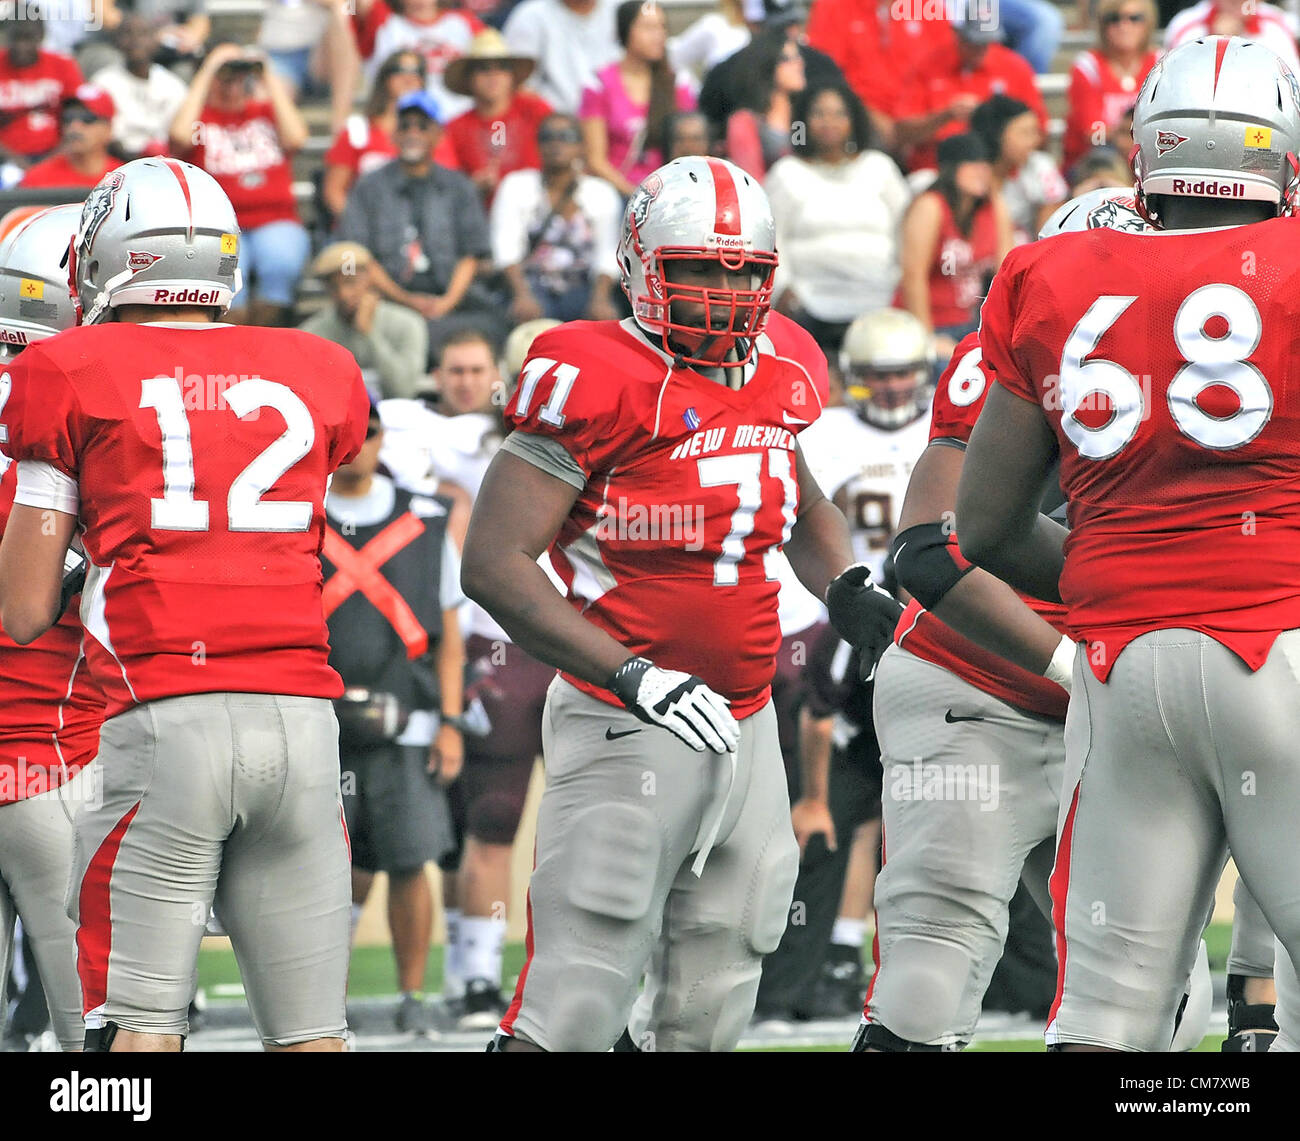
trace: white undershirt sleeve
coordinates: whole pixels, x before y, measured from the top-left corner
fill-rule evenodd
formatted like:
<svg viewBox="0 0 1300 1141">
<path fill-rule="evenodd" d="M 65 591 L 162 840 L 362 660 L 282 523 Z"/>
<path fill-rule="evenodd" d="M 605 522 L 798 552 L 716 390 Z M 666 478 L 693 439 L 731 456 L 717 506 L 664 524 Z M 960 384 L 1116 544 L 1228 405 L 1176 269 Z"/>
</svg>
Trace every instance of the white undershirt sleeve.
<svg viewBox="0 0 1300 1141">
<path fill-rule="evenodd" d="M 73 515 L 79 514 L 79 488 L 77 482 L 45 461 L 22 460 L 18 463 L 17 486 L 13 503 L 45 509 L 51 509 Z"/>
</svg>

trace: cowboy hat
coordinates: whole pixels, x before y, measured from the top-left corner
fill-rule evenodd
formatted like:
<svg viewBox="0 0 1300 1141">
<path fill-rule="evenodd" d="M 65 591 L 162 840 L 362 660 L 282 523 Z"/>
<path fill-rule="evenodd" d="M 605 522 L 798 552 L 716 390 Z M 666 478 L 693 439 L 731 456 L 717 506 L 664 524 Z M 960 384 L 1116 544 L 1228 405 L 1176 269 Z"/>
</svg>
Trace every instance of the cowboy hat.
<svg viewBox="0 0 1300 1141">
<path fill-rule="evenodd" d="M 486 28 L 475 36 L 467 53 L 449 62 L 443 72 L 443 83 L 449 91 L 462 95 L 471 95 L 469 83 L 474 63 L 483 60 L 495 60 L 506 64 L 513 72 L 516 87 L 522 84 L 533 72 L 536 61 L 529 57 L 511 54 L 503 35 L 494 28 Z"/>
</svg>

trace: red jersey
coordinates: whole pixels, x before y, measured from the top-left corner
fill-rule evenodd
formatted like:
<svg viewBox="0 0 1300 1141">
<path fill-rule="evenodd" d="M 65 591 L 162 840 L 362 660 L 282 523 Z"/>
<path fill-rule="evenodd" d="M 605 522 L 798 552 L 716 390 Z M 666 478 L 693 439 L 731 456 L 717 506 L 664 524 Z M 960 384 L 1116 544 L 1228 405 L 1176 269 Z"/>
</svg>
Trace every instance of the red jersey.
<svg viewBox="0 0 1300 1141">
<path fill-rule="evenodd" d="M 19 68 L 11 64 L 8 50 L 0 49 L 0 146 L 24 156 L 40 156 L 54 149 L 60 138 L 60 113 L 63 102 L 73 96 L 77 88 L 84 82 L 80 68 L 71 57 L 43 50 L 31 66 Z"/>
<path fill-rule="evenodd" d="M 976 317 L 986 278 L 993 271 L 998 247 L 997 226 L 992 206 L 986 203 L 976 210 L 968 236 L 961 233 L 946 199 L 936 191 L 927 191 L 938 197 L 941 205 L 941 225 L 930 270 L 929 285 L 932 326 L 936 329 L 967 325 Z M 901 286 L 894 301 L 895 306 L 903 307 Z"/>
<path fill-rule="evenodd" d="M 22 187 L 72 187 L 79 186 L 94 187 L 104 175 L 122 165 L 120 160 L 108 156 L 102 169 L 95 173 L 87 175 L 75 169 L 65 155 L 56 155 L 33 165 L 27 170 L 21 181 Z"/>
<path fill-rule="evenodd" d="M 279 140 L 272 105 L 268 102 L 249 102 L 241 111 L 226 111 L 207 106 L 200 113 L 199 122 L 202 129 L 196 133 L 204 142 L 192 148 L 185 158 L 213 176 L 232 201 L 241 229 L 250 230 L 275 221 L 299 219 L 293 192 L 290 161 Z"/>
<path fill-rule="evenodd" d="M 968 683 L 1001 700 L 1034 713 L 1064 720 L 1069 696 L 1061 686 L 1016 665 L 959 634 L 912 599 L 900 618 L 894 641 L 914 655 L 942 667 Z M 981 358 L 978 333 L 968 334 L 958 345 L 937 386 L 934 397 L 929 439 L 954 440 L 965 446 L 984 405 L 991 376 Z M 1023 602 L 1061 632 L 1067 631 L 1065 606 L 1021 595 Z"/>
<path fill-rule="evenodd" d="M 551 107 L 545 100 L 531 92 L 521 90 L 515 94 L 505 114 L 498 118 L 485 119 L 473 108 L 453 119 L 445 128 L 444 140 L 449 141 L 454 158 L 454 168 L 472 176 L 496 159 L 499 180 L 507 174 L 519 169 L 538 169 L 542 165 L 536 136 L 540 124 L 551 112 Z"/>
<path fill-rule="evenodd" d="M 672 359 L 650 345 L 633 321 L 573 322 L 543 334 L 534 342 L 506 416 L 513 428 L 560 442 L 588 479 L 551 549 L 551 559 L 576 609 L 619 642 L 662 667 L 695 674 L 732 702 L 731 712 L 741 719 L 766 704 L 781 636 L 777 617 L 778 571 L 775 556 L 789 537 L 799 506 L 795 436 L 821 413 L 826 359 L 807 332 L 775 313 L 757 347 L 757 365 L 747 384 L 735 391 L 688 368 L 672 368 Z M 617 706 L 613 694 L 567 674 L 568 680 L 587 693 Z"/>
<path fill-rule="evenodd" d="M 105 698 L 92 681 L 82 651 L 83 633 L 75 598 L 55 625 L 25 647 L 14 643 L 0 627 L 0 806 L 57 788 L 96 756 Z M 8 522 L 16 487 L 17 464 L 0 454 L 0 536 Z"/>
<path fill-rule="evenodd" d="M 30 347 L 8 368 L 14 382 L 4 413 L 12 457 L 46 462 L 78 483 L 88 569 L 84 603 L 87 657 L 113 716 L 134 704 L 182 694 L 226 691 L 333 697 L 342 693 L 342 682 L 330 666 L 322 601 L 323 499 L 328 475 L 355 455 L 364 440 L 369 403 L 358 365 L 345 349 L 299 330 L 225 326 L 107 324 L 76 328 Z"/>
<path fill-rule="evenodd" d="M 1019 247 L 1005 261 L 982 308 L 981 347 L 1000 384 L 1016 395 L 1039 404 L 1058 440 L 1070 528 L 1060 586 L 1073 634 L 1087 640 L 1089 663 L 1102 681 L 1130 640 L 1155 629 L 1186 628 L 1209 634 L 1256 669 L 1265 661 L 1278 631 L 1300 627 L 1300 376 L 1293 331 L 1300 314 L 1300 260 L 1293 218 L 1209 231 L 1130 233 L 1094 228 Z"/>
<path fill-rule="evenodd" d="M 947 41 L 935 46 L 907 78 L 907 84 L 897 104 L 897 115 L 901 118 L 921 117 L 946 109 L 960 95 L 974 95 L 981 103 L 995 94 L 1002 94 L 1025 103 L 1035 112 L 1045 133 L 1049 124 L 1046 110 L 1032 67 L 1015 51 L 996 43 L 988 45 L 978 67 L 964 70 L 956 41 Z M 936 166 L 935 144 L 943 138 L 969 130 L 969 124 L 954 120 L 940 128 L 930 142 L 913 148 L 908 157 L 909 170 Z"/>
<path fill-rule="evenodd" d="M 1133 107 L 1139 90 L 1147 74 L 1160 55 L 1154 49 L 1146 54 L 1135 76 L 1118 76 L 1103 53 L 1093 49 L 1081 53 L 1076 59 L 1070 72 L 1068 95 L 1068 113 L 1063 144 L 1063 163 L 1067 169 L 1093 146 L 1111 143 L 1113 132 L 1129 109 Z"/>
</svg>

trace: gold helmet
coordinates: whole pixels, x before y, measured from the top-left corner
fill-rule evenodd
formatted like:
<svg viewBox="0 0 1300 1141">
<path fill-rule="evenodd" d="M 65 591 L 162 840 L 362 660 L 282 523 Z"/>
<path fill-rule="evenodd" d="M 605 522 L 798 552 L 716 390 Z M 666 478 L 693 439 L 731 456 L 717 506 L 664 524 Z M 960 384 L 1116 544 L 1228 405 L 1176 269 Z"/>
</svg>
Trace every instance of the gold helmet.
<svg viewBox="0 0 1300 1141">
<path fill-rule="evenodd" d="M 885 308 L 859 316 L 848 328 L 840 352 L 840 367 L 847 401 L 861 419 L 878 428 L 896 430 L 913 422 L 928 410 L 932 393 L 933 338 L 921 322 L 910 313 L 899 309 Z"/>
</svg>

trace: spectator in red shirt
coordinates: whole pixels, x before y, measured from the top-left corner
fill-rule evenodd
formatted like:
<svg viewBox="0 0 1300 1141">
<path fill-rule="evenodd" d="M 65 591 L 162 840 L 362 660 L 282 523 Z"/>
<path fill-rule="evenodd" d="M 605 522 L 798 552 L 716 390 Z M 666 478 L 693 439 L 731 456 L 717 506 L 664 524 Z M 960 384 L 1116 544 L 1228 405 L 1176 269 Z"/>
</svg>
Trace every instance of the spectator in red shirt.
<svg viewBox="0 0 1300 1141">
<path fill-rule="evenodd" d="M 245 286 L 233 301 L 231 320 L 260 325 L 289 325 L 296 287 L 310 251 L 309 237 L 299 218 L 293 191 L 289 156 L 303 145 L 309 135 L 304 121 L 277 75 L 266 66 L 264 52 L 227 43 L 213 48 L 196 74 L 169 133 L 176 153 L 211 173 L 230 198 L 242 231 L 238 246 Z"/>
<path fill-rule="evenodd" d="M 321 194 L 323 203 L 333 219 L 342 213 L 349 191 L 356 180 L 397 156 L 397 148 L 393 140 L 397 120 L 396 105 L 401 96 L 424 89 L 427 79 L 427 67 L 423 55 L 413 50 L 402 50 L 392 54 L 380 66 L 363 114 L 354 114 L 349 117 L 325 154 Z M 435 160 L 447 166 L 441 155 L 435 154 Z"/>
<path fill-rule="evenodd" d="M 942 49 L 955 50 L 953 28 L 943 19 L 907 19 L 908 8 L 915 7 L 915 16 L 923 14 L 923 5 L 883 5 L 876 0 L 817 0 L 811 10 L 807 27 L 808 43 L 831 57 L 840 68 L 850 86 L 867 107 L 877 136 L 887 150 L 895 148 L 894 122 L 905 108 L 901 98 L 910 80 L 923 73 L 924 59 Z"/>
<path fill-rule="evenodd" d="M 115 107 L 111 97 L 105 89 L 84 83 L 64 106 L 61 115 L 63 135 L 59 151 L 54 155 L 29 167 L 20 185 L 26 187 L 94 187 L 104 175 L 123 163 L 109 151 Z"/>
<path fill-rule="evenodd" d="M 1002 44 L 1003 30 L 994 22 L 983 23 L 973 19 L 953 21 L 954 39 L 926 55 L 912 75 L 901 101 L 901 119 L 897 127 L 897 145 L 908 154 L 907 166 L 911 171 L 935 166 L 935 144 L 942 139 L 966 130 L 969 117 L 976 106 L 996 94 L 1004 94 L 1028 104 L 1038 117 L 1041 130 L 1046 131 L 1048 119 L 1032 67 L 1025 60 Z"/>
<path fill-rule="evenodd" d="M 541 160 L 536 137 L 541 123 L 551 112 L 551 106 L 540 96 L 520 88 L 534 70 L 535 60 L 511 53 L 500 31 L 489 28 L 478 33 L 466 55 L 450 61 L 443 75 L 448 91 L 473 98 L 474 107 L 449 121 L 443 134 L 454 155 L 454 164 L 474 182 L 485 202 L 489 205 L 503 176 L 518 169 L 540 169 Z"/>
<path fill-rule="evenodd" d="M 84 81 L 80 69 L 72 58 L 41 49 L 45 22 L 38 18 L 19 18 L 15 16 L 4 21 L 6 50 L 0 53 L 0 161 L 23 169 L 53 151 L 59 140 L 59 109 Z"/>
<path fill-rule="evenodd" d="M 912 313 L 935 334 L 936 359 L 946 362 L 962 337 L 978 327 L 979 307 L 988 282 L 1013 244 L 1012 224 L 997 189 L 992 163 L 981 139 L 971 132 L 947 137 L 937 148 L 938 176 L 931 188 L 914 198 L 902 226 L 902 278 L 895 305 Z"/>
<path fill-rule="evenodd" d="M 1093 146 L 1114 145 L 1113 134 L 1125 112 L 1135 103 L 1139 89 L 1160 54 L 1150 46 L 1156 23 L 1156 10 L 1152 0 L 1101 0 L 1097 9 L 1099 46 L 1082 53 L 1075 59 L 1070 75 L 1068 100 L 1069 108 L 1063 145 L 1064 165 L 1068 168 Z"/>
</svg>

